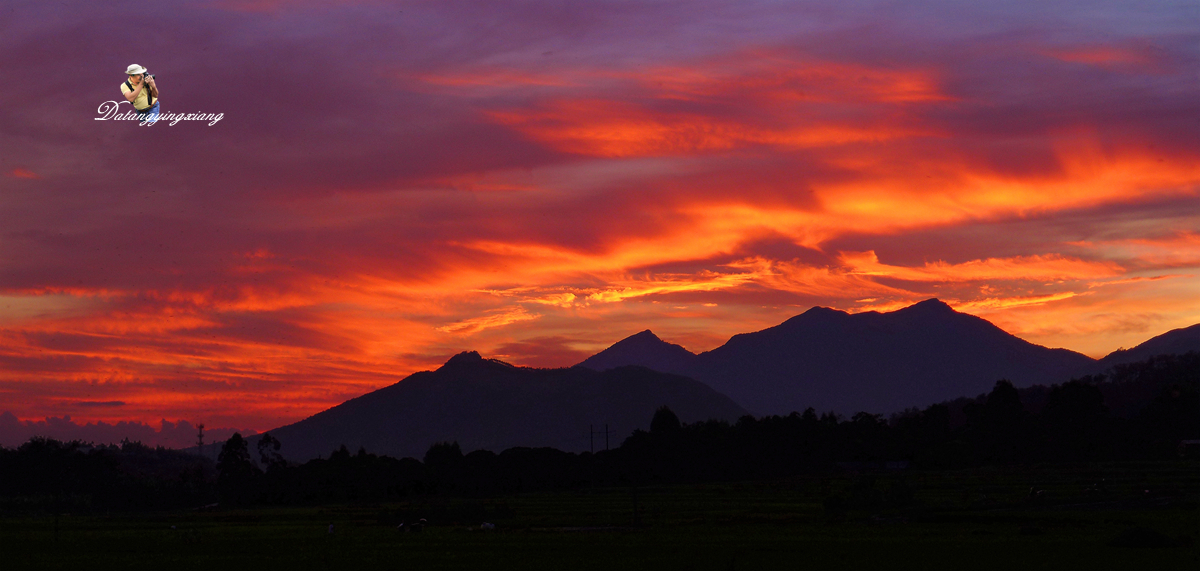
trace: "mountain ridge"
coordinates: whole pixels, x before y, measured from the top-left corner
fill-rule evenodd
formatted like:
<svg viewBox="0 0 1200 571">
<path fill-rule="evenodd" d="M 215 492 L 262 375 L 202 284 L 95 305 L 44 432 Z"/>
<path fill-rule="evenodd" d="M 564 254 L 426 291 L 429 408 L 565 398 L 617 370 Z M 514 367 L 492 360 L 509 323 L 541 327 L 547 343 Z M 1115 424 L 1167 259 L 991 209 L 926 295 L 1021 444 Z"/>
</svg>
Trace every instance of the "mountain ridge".
<svg viewBox="0 0 1200 571">
<path fill-rule="evenodd" d="M 1154 356 L 1168 354 L 1182 354 L 1192 351 L 1200 351 L 1200 323 L 1187 327 L 1174 329 L 1151 338 L 1129 349 L 1120 349 L 1116 350 L 1097 361 L 1101 371 L 1115 365 L 1141 361 Z"/>
<path fill-rule="evenodd" d="M 850 415 L 860 411 L 883 413 L 989 390 L 996 380 L 1006 378 L 1021 386 L 1057 381 L 1094 363 L 1092 358 L 1069 350 L 1046 348 L 1013 336 L 980 317 L 958 312 L 943 301 L 933 298 L 888 313 L 868 312 L 853 314 L 826 307 L 813 307 L 774 326 L 759 331 L 735 334 L 724 344 L 667 368 L 666 372 L 690 376 L 727 395 L 755 414 L 785 414 L 810 407 Z M 652 361 L 654 356 L 643 356 L 643 361 Z"/>
</svg>

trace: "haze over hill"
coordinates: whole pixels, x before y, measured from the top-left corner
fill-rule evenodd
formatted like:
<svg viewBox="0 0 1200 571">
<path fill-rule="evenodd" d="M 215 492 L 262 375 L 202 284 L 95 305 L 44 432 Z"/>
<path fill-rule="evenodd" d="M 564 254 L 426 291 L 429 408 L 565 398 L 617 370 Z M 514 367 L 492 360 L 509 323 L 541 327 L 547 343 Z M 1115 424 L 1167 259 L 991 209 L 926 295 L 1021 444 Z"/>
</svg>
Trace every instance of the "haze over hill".
<svg viewBox="0 0 1200 571">
<path fill-rule="evenodd" d="M 688 357 L 678 352 L 683 348 L 663 342 L 647 331 L 624 340 L 580 363 L 584 367 L 602 368 L 623 364 L 638 364 L 696 378 L 727 395 L 755 414 L 784 414 L 809 407 L 848 415 L 860 411 L 887 413 L 990 390 L 997 379 L 1008 379 L 1018 386 L 1062 381 L 1096 362 L 1092 358 L 1066 349 L 1049 349 L 1017 338 L 983 319 L 956 311 L 939 300 L 930 299 L 897 311 L 853 314 L 817 306 L 778 325 L 758 332 L 736 335 L 716 349 Z"/>
<path fill-rule="evenodd" d="M 435 441 L 458 441 L 464 451 L 486 449 L 498 452 L 514 446 L 552 447 L 567 451 L 589 450 L 589 424 L 601 432 L 608 423 L 610 444 L 617 447 L 635 428 L 647 429 L 656 408 L 669 405 L 685 423 L 710 419 L 734 420 L 747 412 L 727 397 L 692 379 L 639 367 L 620 367 L 601 372 L 583 368 L 541 369 L 518 367 L 496 360 L 482 358 L 477 352 L 459 353 L 436 371 L 418 372 L 397 383 L 346 402 L 291 425 L 268 431 L 283 443 L 282 453 L 290 460 L 305 460 L 326 454 L 344 444 L 353 451 L 362 446 L 372 453 L 420 458 Z M 603 433 L 596 435 L 596 445 L 602 449 L 605 442 Z"/>
</svg>

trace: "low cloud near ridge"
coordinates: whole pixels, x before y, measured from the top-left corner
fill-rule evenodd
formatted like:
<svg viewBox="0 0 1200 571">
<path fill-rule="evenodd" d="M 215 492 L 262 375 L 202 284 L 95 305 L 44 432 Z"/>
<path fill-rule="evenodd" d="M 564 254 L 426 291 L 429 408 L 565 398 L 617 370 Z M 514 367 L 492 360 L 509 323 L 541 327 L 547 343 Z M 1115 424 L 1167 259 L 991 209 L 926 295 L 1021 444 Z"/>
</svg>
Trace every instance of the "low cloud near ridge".
<svg viewBox="0 0 1200 571">
<path fill-rule="evenodd" d="M 150 446 L 161 446 L 169 448 L 183 448 L 194 447 L 197 442 L 197 428 L 184 419 L 174 423 L 163 419 L 157 429 L 146 423 L 122 421 L 110 424 L 105 422 L 77 423 L 69 416 L 59 417 L 48 417 L 43 420 L 21 421 L 9 411 L 0 413 L 0 446 L 14 448 L 34 437 L 44 437 L 64 441 L 76 440 L 98 444 L 117 444 L 124 440 L 137 441 Z M 226 440 L 236 432 L 241 432 L 242 436 L 254 435 L 254 431 L 225 428 L 205 428 L 204 438 L 206 444 Z"/>
</svg>

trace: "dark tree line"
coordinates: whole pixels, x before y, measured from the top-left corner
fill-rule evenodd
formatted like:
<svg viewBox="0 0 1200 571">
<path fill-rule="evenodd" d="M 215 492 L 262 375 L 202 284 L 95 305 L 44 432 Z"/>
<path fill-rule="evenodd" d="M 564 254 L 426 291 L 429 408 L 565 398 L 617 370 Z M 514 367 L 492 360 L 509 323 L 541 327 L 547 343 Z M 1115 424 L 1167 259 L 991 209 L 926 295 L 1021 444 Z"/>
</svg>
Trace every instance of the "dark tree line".
<svg viewBox="0 0 1200 571">
<path fill-rule="evenodd" d="M 0 510 L 19 510 L 28 509 L 70 512 L 112 510 L 133 510 L 191 507 L 219 501 L 213 483 L 218 475 L 212 460 L 177 450 L 149 447 L 137 442 L 124 441 L 119 445 L 95 445 L 78 441 L 64 442 L 42 438 L 33 438 L 15 449 L 0 449 Z"/>
<path fill-rule="evenodd" d="M 848 419 L 810 409 L 785 416 L 744 417 L 733 423 L 714 421 L 685 424 L 666 406 L 652 417 L 649 431 L 637 431 L 615 450 L 576 454 L 548 448 L 514 448 L 498 453 L 479 450 L 464 454 L 457 442 L 433 444 L 422 459 L 398 459 L 340 447 L 328 457 L 293 466 L 279 453 L 285 445 L 267 433 L 252 451 L 247 440 L 236 434 L 225 442 L 216 462 L 181 452 L 126 442 L 119 446 L 99 446 L 34 439 L 14 450 L 0 449 L 0 509 L 141 509 L 198 506 L 219 500 L 222 505 L 273 505 L 392 500 L 433 496 L 481 497 L 535 491 L 668 483 L 767 479 L 841 470 L 907 466 L 930 469 L 1072 461 L 1155 460 L 1179 458 L 1181 439 L 1200 439 L 1200 354 L 1192 353 L 1117 367 L 1110 378 L 1088 377 L 1059 385 L 1019 390 L 1000 380 L 988 394 L 908 411 L 890 418 L 861 412 Z"/>
</svg>

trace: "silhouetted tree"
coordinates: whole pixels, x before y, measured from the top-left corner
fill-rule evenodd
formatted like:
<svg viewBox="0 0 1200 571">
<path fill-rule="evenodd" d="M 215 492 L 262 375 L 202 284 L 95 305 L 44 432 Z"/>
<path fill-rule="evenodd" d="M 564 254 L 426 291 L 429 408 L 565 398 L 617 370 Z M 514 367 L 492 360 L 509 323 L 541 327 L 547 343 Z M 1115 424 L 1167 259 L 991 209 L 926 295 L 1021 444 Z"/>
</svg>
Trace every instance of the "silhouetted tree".
<svg viewBox="0 0 1200 571">
<path fill-rule="evenodd" d="M 1024 428 L 1027 422 L 1019 393 L 1009 380 L 1001 380 L 996 382 L 981 408 L 977 408 L 978 417 L 973 419 L 974 424 L 973 428 L 979 431 L 975 436 L 979 453 L 984 461 L 1006 463 L 1016 459 L 1020 451 L 1021 443 L 1024 439 Z"/>
<path fill-rule="evenodd" d="M 224 501 L 231 502 L 236 504 L 247 503 L 251 496 L 256 477 L 261 473 L 251 460 L 247 442 L 239 433 L 235 433 L 223 445 L 218 457 L 218 488 Z"/>
<path fill-rule="evenodd" d="M 1009 380 L 999 380 L 995 384 L 993 389 L 985 401 L 985 413 L 1000 424 L 1010 424 L 1019 418 L 1024 409 L 1019 393 Z"/>
<path fill-rule="evenodd" d="M 261 463 L 267 471 L 276 470 L 281 467 L 286 466 L 286 462 L 279 451 L 282 445 L 280 441 L 272 436 L 268 433 L 264 434 L 257 444 L 257 448 Z"/>
<path fill-rule="evenodd" d="M 814 424 L 819 421 L 818 417 L 814 408 L 812 407 L 807 407 L 801 416 L 802 421 L 810 425 Z"/>
<path fill-rule="evenodd" d="M 897 427 L 905 444 L 905 452 L 912 460 L 927 466 L 943 467 L 962 460 L 952 438 L 950 407 L 944 404 L 937 404 L 929 407 L 907 422 L 898 422 Z"/>
<path fill-rule="evenodd" d="M 339 448 L 333 451 L 330 456 L 330 460 L 334 462 L 343 462 L 349 459 L 351 455 L 348 449 L 344 443 Z"/>
<path fill-rule="evenodd" d="M 667 406 L 663 405 L 657 409 L 651 421 L 650 428 L 650 433 L 666 433 L 676 431 L 681 428 L 681 423 L 677 415 Z"/>
<path fill-rule="evenodd" d="M 444 467 L 457 466 L 463 460 L 463 455 L 459 444 L 456 442 L 439 442 L 434 444 L 429 448 L 424 456 L 424 463 L 431 468 L 436 467 Z"/>
<path fill-rule="evenodd" d="M 1070 381 L 1052 389 L 1045 409 L 1042 415 L 1046 425 L 1049 439 L 1048 453 L 1055 458 L 1080 459 L 1090 459 L 1101 455 L 1107 443 L 1107 410 L 1103 402 L 1103 393 L 1094 385 L 1079 381 Z"/>
<path fill-rule="evenodd" d="M 1194 439 L 1200 436 L 1200 394 L 1194 386 L 1177 384 L 1164 388 L 1161 392 L 1147 408 L 1145 415 L 1151 417 L 1155 417 L 1162 421 L 1164 436 L 1171 439 Z"/>
</svg>

